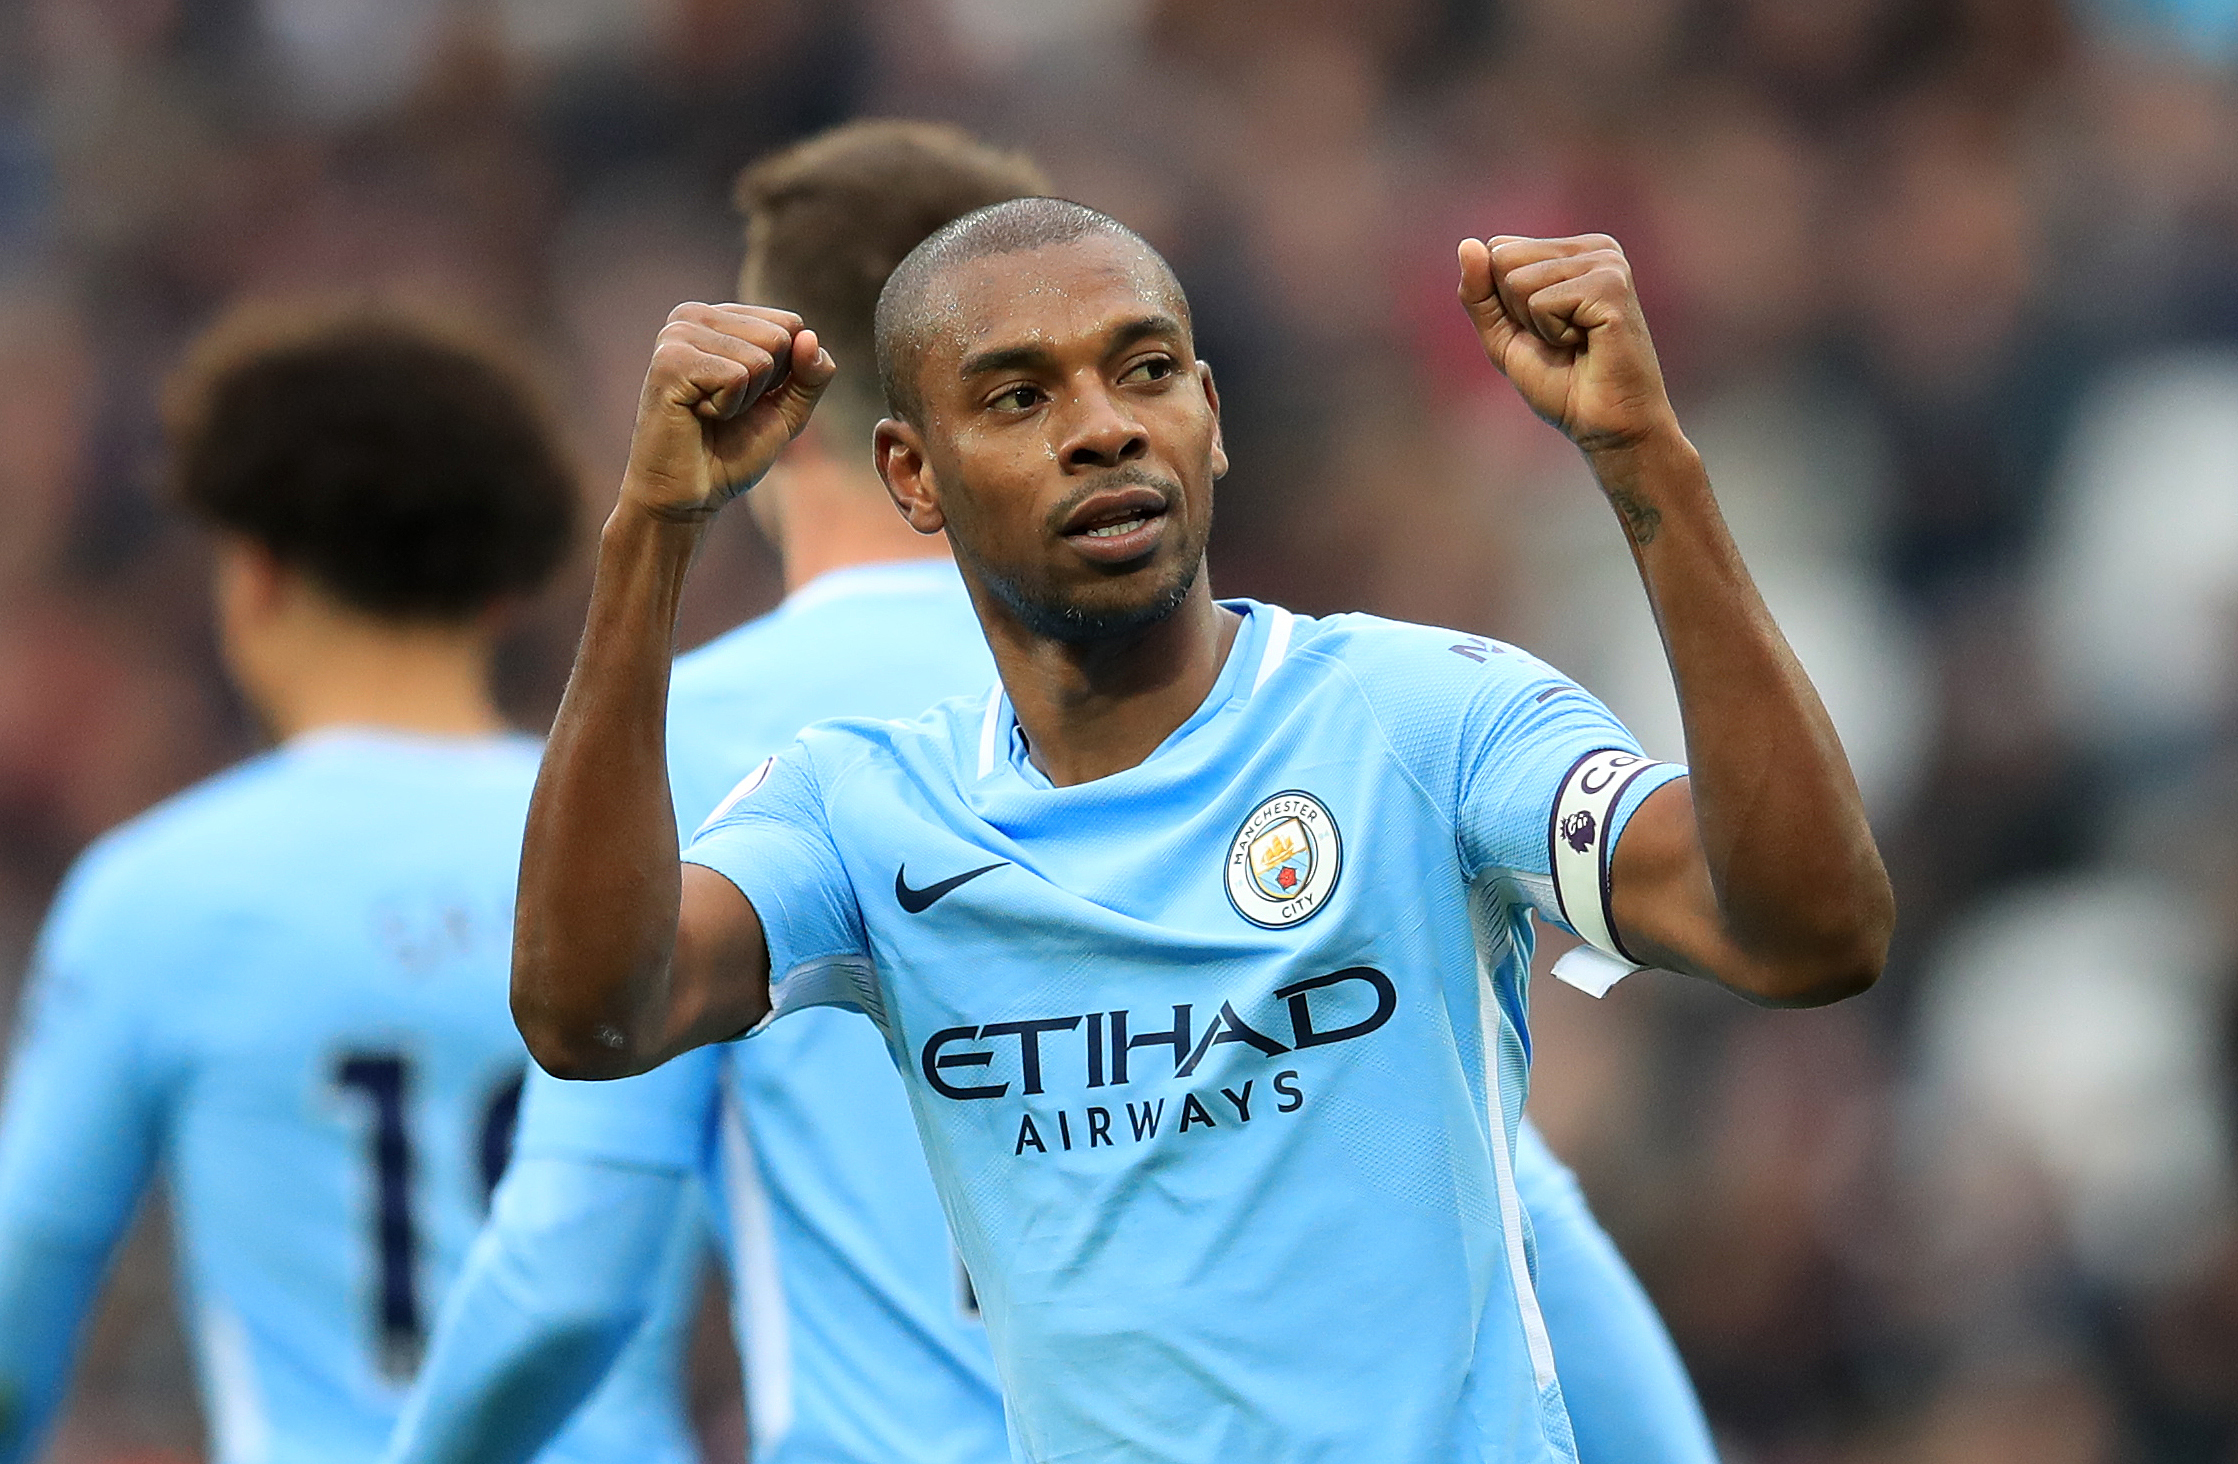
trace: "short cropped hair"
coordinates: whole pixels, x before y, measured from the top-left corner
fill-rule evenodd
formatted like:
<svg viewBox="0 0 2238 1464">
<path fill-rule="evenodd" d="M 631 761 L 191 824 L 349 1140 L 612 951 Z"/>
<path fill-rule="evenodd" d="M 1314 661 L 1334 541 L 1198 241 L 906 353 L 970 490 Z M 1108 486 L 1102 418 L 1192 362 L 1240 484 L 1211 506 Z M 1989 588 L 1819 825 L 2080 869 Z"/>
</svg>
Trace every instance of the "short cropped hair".
<svg viewBox="0 0 2238 1464">
<path fill-rule="evenodd" d="M 168 384 L 165 406 L 175 496 L 186 509 L 214 527 L 256 542 L 349 607 L 372 616 L 401 621 L 462 621 L 509 596 L 531 594 L 546 583 L 571 549 L 578 513 L 577 481 L 534 389 L 507 361 L 462 336 L 377 307 L 251 308 L 228 317 L 201 338 Z"/>
<path fill-rule="evenodd" d="M 1128 241 L 1141 250 L 1170 282 L 1174 304 L 1185 322 L 1189 316 L 1186 298 L 1165 259 L 1130 228 L 1107 215 L 1074 201 L 1046 196 L 1030 196 L 1000 202 L 966 214 L 926 238 L 894 269 L 879 297 L 875 317 L 875 347 L 880 384 L 891 414 L 922 426 L 922 400 L 916 369 L 929 333 L 932 288 L 940 276 L 954 266 L 977 259 L 1062 245 L 1100 234 Z"/>
<path fill-rule="evenodd" d="M 908 120 L 870 120 L 843 125 L 760 160 L 738 176 L 734 197 L 745 221 L 746 257 L 741 279 L 741 298 L 801 314 L 841 367 L 818 409 L 839 433 L 865 447 L 884 405 L 874 369 L 874 314 L 881 290 L 893 269 L 930 234 L 963 215 L 997 201 L 1047 192 L 1048 180 L 1038 165 L 1021 153 L 997 150 L 952 125 Z"/>
</svg>

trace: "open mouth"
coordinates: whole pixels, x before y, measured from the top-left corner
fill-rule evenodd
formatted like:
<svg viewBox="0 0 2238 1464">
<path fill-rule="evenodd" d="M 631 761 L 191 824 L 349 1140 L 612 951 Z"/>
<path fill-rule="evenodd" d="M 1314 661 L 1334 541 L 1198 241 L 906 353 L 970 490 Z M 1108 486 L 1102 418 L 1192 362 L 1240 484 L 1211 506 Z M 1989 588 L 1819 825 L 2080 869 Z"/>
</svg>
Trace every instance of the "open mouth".
<svg viewBox="0 0 2238 1464">
<path fill-rule="evenodd" d="M 1064 522 L 1061 534 L 1083 552 L 1098 560 L 1123 560 L 1146 552 L 1155 544 L 1162 522 L 1168 511 L 1167 495 L 1155 488 L 1136 483 L 1096 493 L 1077 506 Z"/>
</svg>

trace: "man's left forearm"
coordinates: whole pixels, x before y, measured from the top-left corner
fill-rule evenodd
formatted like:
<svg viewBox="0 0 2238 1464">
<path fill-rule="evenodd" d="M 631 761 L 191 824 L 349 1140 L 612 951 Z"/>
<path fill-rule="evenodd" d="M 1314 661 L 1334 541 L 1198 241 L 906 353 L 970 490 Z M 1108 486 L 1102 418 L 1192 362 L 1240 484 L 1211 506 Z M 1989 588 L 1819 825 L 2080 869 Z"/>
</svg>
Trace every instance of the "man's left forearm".
<svg viewBox="0 0 2238 1464">
<path fill-rule="evenodd" d="M 1854 993 L 1878 976 L 1893 923 L 1893 898 L 1848 761 L 1823 704 L 1763 602 L 1721 516 L 1699 455 L 1674 425 L 1639 439 L 1588 450 L 1588 460 L 1623 524 L 1665 646 L 1678 697 L 1690 769 L 1692 808 L 1718 919 L 1741 970 L 1703 971 L 1768 1001 L 1812 1003 Z"/>
</svg>

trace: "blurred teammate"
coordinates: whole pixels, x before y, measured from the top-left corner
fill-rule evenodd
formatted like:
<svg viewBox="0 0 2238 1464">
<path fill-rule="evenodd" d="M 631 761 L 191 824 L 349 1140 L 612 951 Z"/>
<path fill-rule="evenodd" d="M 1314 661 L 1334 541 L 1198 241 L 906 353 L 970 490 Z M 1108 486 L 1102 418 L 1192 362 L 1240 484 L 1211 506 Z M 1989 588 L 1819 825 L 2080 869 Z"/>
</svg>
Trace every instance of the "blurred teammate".
<svg viewBox="0 0 2238 1464">
<path fill-rule="evenodd" d="M 651 1302 L 660 1239 L 698 1174 L 721 1200 L 756 1459 L 987 1464 L 1009 1457 L 992 1359 L 927 1171 L 898 1076 L 876 1028 L 855 1013 L 820 1011 L 763 1042 L 704 1048 L 627 1082 L 582 1085 L 531 1074 L 514 1168 L 501 1193 L 532 1184 L 551 1199 L 534 1210 L 501 1201 L 445 1314 L 393 1457 L 404 1464 L 509 1464 L 532 1453 L 595 1383 L 618 1341 Z M 951 559 L 898 518 L 869 465 L 870 434 L 882 412 L 874 374 L 860 369 L 833 392 L 815 428 L 797 441 L 755 506 L 786 564 L 785 604 L 679 660 L 667 711 L 675 817 L 694 827 L 743 775 L 813 721 L 840 715 L 911 716 L 944 697 L 990 685 L 994 671 Z M 876 293 L 891 268 L 927 234 L 965 211 L 1047 186 L 1034 166 L 940 125 L 884 122 L 852 125 L 768 159 L 740 179 L 748 242 L 743 293 L 797 301 L 867 366 Z"/>
<path fill-rule="evenodd" d="M 532 1073 L 511 1187 L 537 1177 L 578 1197 L 535 1231 L 502 1205 L 452 1296 L 396 1457 L 404 1464 L 523 1458 L 593 1381 L 600 1343 L 587 1333 L 580 1299 L 594 1282 L 610 1288 L 599 1308 L 607 1339 L 639 1308 L 659 1224 L 692 1170 L 733 1169 L 711 1186 L 728 1198 L 757 1451 L 762 1460 L 995 1461 L 1009 1458 L 986 1341 L 967 1299 L 892 1061 L 875 1027 L 855 1014 L 816 1008 L 746 1043 L 694 1050 L 646 1075 L 604 1084 L 566 1084 Z M 994 672 L 962 583 L 941 543 L 916 534 L 891 510 L 866 449 L 882 407 L 871 372 L 838 376 L 813 420 L 750 502 L 785 557 L 791 594 L 782 609 L 678 660 L 668 706 L 670 780 L 680 825 L 694 827 L 732 786 L 811 722 L 844 715 L 899 717 L 989 685 Z M 749 244 L 741 296 L 796 304 L 841 360 L 870 361 L 877 284 L 927 233 L 976 206 L 1046 190 L 1038 170 L 941 126 L 881 121 L 847 126 L 767 160 L 741 180 Z M 1686 1377 L 1651 1305 L 1585 1207 L 1574 1180 L 1526 1125 L 1516 1159 L 1516 1180 L 1536 1230 L 1547 1316 L 1586 1460 L 1697 1464 L 1715 1457 Z M 507 1448 L 474 1452 L 504 1428 Z"/>
<path fill-rule="evenodd" d="M 114 1245 L 158 1171 L 172 1193 L 183 1293 L 218 1464 L 346 1464 L 379 1456 L 445 1289 L 461 1263 L 506 1160 L 525 1057 L 505 1008 L 506 953 L 521 828 L 539 748 L 505 729 L 488 688 L 495 610 L 543 585 L 570 545 L 576 488 L 539 410 L 511 372 L 472 349 L 375 313 L 237 319 L 205 341 L 174 383 L 172 428 L 178 495 L 213 531 L 221 648 L 239 688 L 280 744 L 109 833 L 73 869 L 44 930 L 0 1124 L 0 1461 L 28 1461 L 65 1388 L 80 1331 Z M 680 1408 L 677 1357 L 696 1253 L 689 1224 L 663 1231 L 654 1320 L 550 1458 L 685 1461 L 695 1456 Z"/>
<path fill-rule="evenodd" d="M 1838 740 L 1747 576 L 1667 400 L 1622 254 L 1606 239 L 1464 241 L 1460 295 L 1487 351 L 1531 405 L 1585 448 L 1657 610 L 1687 726 L 1692 772 L 1649 763 L 1598 702 L 1521 652 L 1443 630 L 1212 599 L 1204 568 L 1213 482 L 1227 467 L 1210 371 L 1194 355 L 1186 297 L 1155 251 L 1111 219 L 1057 199 L 1022 199 L 969 214 L 913 251 L 881 291 L 876 347 L 891 416 L 876 429 L 880 476 L 916 529 L 947 533 L 1002 678 L 991 694 L 945 702 L 915 722 L 840 721 L 813 728 L 741 784 L 677 862 L 662 727 L 677 592 L 707 517 L 761 476 L 804 423 L 837 368 L 799 316 L 766 306 L 679 306 L 656 348 L 579 655 L 532 802 L 517 918 L 514 1009 L 541 1064 L 572 1076 L 621 1076 L 807 1005 L 850 1005 L 873 1016 L 899 1064 L 947 1215 L 983 1300 L 1017 1454 L 1033 1460 L 1569 1460 L 1575 1448 L 1531 1272 L 1512 1159 L 1528 1071 L 1524 1003 L 1533 910 L 1572 926 L 1614 966 L 1653 961 L 1776 1003 L 1838 1000 L 1876 979 L 1893 919 L 1887 883 Z"/>
</svg>

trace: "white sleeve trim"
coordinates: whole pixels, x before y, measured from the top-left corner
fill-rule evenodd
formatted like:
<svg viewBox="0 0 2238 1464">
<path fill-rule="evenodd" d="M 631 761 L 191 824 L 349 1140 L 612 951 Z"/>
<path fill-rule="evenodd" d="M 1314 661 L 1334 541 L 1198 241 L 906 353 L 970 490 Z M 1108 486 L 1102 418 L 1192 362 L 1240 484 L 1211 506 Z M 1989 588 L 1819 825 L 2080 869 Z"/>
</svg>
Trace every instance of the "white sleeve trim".
<svg viewBox="0 0 2238 1464">
<path fill-rule="evenodd" d="M 1589 979 L 1599 981 L 1600 991 L 1580 981 L 1571 982 L 1599 996 L 1622 975 L 1642 965 L 1625 950 L 1615 934 L 1610 904 L 1611 816 L 1626 790 L 1642 775 L 1658 765 L 1643 755 L 1616 749 L 1602 749 L 1582 756 L 1562 780 L 1548 824 L 1549 867 L 1561 919 L 1607 962 L 1620 963 L 1625 969 L 1613 976 L 1597 970 Z M 1596 962 L 1586 961 L 1573 968 L 1579 975 Z"/>
<path fill-rule="evenodd" d="M 695 840 L 704 834 L 765 782 L 773 769 L 777 760 L 774 754 L 763 760 L 755 769 L 742 779 L 702 822 L 693 836 Z"/>
<path fill-rule="evenodd" d="M 867 957 L 851 954 L 839 954 L 802 961 L 780 976 L 773 974 L 770 984 L 770 1011 L 744 1035 L 756 1035 L 785 1014 L 815 1006 L 836 1006 L 860 1011 L 881 1027 L 885 1027 L 885 1013 L 873 963 Z"/>
</svg>

